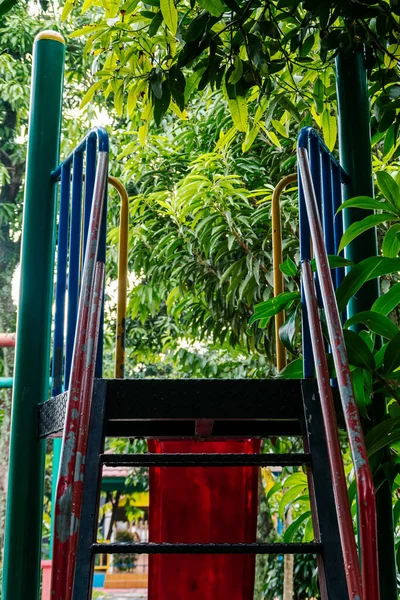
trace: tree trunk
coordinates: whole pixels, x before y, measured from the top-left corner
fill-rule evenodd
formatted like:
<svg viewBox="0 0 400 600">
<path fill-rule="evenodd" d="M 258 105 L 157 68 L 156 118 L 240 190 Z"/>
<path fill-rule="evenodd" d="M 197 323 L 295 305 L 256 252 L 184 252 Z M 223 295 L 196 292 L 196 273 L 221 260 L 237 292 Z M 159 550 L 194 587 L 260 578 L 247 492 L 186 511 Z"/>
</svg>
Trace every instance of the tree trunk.
<svg viewBox="0 0 400 600">
<path fill-rule="evenodd" d="M 284 555 L 284 579 L 283 596 L 283 600 L 293 600 L 294 592 L 294 555 Z M 289 509 L 286 516 L 285 521 L 285 531 L 292 521 L 291 509 Z"/>
</svg>

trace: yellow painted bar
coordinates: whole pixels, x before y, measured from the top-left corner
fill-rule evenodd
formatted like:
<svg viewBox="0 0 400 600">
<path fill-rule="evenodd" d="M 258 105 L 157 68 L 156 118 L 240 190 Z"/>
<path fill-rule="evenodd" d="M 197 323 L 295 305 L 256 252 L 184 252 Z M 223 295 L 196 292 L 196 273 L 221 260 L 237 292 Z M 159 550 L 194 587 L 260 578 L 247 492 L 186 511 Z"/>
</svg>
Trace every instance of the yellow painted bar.
<svg viewBox="0 0 400 600">
<path fill-rule="evenodd" d="M 277 185 L 274 190 L 272 198 L 272 237 L 273 259 L 273 271 L 274 297 L 276 297 L 284 291 L 284 282 L 283 275 L 279 268 L 283 261 L 282 252 L 282 231 L 280 209 L 280 196 L 286 186 L 297 181 L 297 174 L 290 174 L 282 179 Z M 285 349 L 279 337 L 279 329 L 284 322 L 284 312 L 282 311 L 275 316 L 276 347 L 277 369 L 279 373 L 286 365 L 286 354 Z"/>
<path fill-rule="evenodd" d="M 127 300 L 128 253 L 129 204 L 127 191 L 121 182 L 115 177 L 109 176 L 108 180 L 109 184 L 113 186 L 119 194 L 121 202 L 120 218 L 118 268 L 118 292 L 117 315 L 116 342 L 115 378 L 124 378 L 125 354 L 126 320 Z"/>
</svg>

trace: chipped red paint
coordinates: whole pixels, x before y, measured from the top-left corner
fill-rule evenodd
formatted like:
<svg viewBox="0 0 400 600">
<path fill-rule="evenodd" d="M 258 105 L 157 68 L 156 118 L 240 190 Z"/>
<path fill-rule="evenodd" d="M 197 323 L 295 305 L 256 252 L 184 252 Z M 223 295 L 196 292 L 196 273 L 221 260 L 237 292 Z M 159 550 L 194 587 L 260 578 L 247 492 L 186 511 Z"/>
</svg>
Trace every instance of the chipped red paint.
<svg viewBox="0 0 400 600">
<path fill-rule="evenodd" d="M 97 256 L 101 222 L 107 178 L 108 154 L 104 152 L 99 152 L 88 236 L 83 271 L 71 372 L 59 475 L 57 487 L 55 513 L 55 529 L 53 553 L 52 586 L 52 600 L 71 600 L 73 591 L 73 582 L 75 567 L 75 555 L 80 515 L 86 446 L 87 422 L 90 408 L 101 306 L 101 296 L 104 274 L 104 265 L 97 262 Z"/>
<path fill-rule="evenodd" d="M 380 600 L 379 583 L 375 492 L 357 406 L 354 395 L 341 322 L 324 242 L 318 207 L 310 171 L 306 148 L 298 148 L 298 161 L 303 187 L 323 304 L 328 328 L 330 342 L 355 471 L 359 506 L 361 568 L 361 586 L 359 582 L 359 567 L 354 554 L 356 547 L 346 491 L 341 490 L 336 502 L 350 600 Z M 341 479 L 342 466 L 338 466 L 337 443 L 329 437 L 332 433 L 331 428 L 336 429 L 335 440 L 337 436 L 337 428 L 333 420 L 330 392 L 329 378 L 311 268 L 310 263 L 304 262 L 302 268 L 307 307 L 309 314 L 313 347 L 327 439 L 333 481 L 336 489 L 338 485 L 337 478 Z"/>
</svg>

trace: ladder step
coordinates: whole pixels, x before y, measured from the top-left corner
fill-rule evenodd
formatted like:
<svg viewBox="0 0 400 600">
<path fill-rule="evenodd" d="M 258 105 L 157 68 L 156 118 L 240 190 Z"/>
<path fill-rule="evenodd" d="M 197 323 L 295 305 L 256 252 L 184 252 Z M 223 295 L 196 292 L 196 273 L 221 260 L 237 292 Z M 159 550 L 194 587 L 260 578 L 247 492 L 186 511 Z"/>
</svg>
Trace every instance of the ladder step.
<svg viewBox="0 0 400 600">
<path fill-rule="evenodd" d="M 143 454 L 102 454 L 100 457 L 102 464 L 109 466 L 157 466 L 170 467 L 183 466 L 181 467 L 194 466 L 200 467 L 207 466 L 222 466 L 226 467 L 231 466 L 299 466 L 311 463 L 311 455 L 307 453 L 285 454 L 252 454 L 230 453 L 180 453 L 162 454 L 147 453 Z"/>
<path fill-rule="evenodd" d="M 113 554 L 117 553 L 126 554 L 318 554 L 322 552 L 322 544 L 317 542 L 307 543 L 164 543 L 124 543 L 96 543 L 92 545 L 92 552 L 95 554 Z"/>
</svg>

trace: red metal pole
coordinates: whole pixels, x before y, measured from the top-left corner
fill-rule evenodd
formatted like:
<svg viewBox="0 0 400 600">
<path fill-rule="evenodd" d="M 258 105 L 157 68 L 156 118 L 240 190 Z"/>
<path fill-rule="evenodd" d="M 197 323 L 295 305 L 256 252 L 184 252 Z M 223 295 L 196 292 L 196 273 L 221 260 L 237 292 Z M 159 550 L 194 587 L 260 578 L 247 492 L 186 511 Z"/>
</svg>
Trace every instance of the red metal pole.
<svg viewBox="0 0 400 600">
<path fill-rule="evenodd" d="M 15 334 L 13 333 L 0 333 L 0 348 L 10 347 L 14 347 L 15 345 Z"/>
<path fill-rule="evenodd" d="M 360 547 L 362 566 L 362 600 L 380 600 L 379 585 L 375 492 L 357 406 L 353 391 L 343 332 L 324 242 L 318 207 L 310 171 L 307 152 L 305 148 L 298 148 L 298 162 L 301 175 L 312 240 L 316 261 L 322 298 L 339 389 L 354 466 L 359 504 L 360 534 Z M 349 558 L 344 551 L 345 561 Z M 307 268 L 305 268 L 306 278 L 307 280 Z"/>
<path fill-rule="evenodd" d="M 86 343 L 88 350 L 81 356 L 84 361 L 82 375 L 82 384 L 80 402 L 80 411 L 78 437 L 76 447 L 75 475 L 72 485 L 72 522 L 80 523 L 84 477 L 85 473 L 86 454 L 91 402 L 98 342 L 101 318 L 105 265 L 101 262 L 97 262 L 93 292 L 90 303 L 91 311 L 89 317 L 88 333 Z M 69 545 L 69 554 L 67 563 L 64 567 L 67 572 L 67 589 L 71 591 L 72 597 L 76 560 L 76 553 L 78 538 L 78 528 L 72 527 Z"/>
<path fill-rule="evenodd" d="M 333 487 L 345 567 L 346 577 L 350 600 L 360 600 L 362 596 L 361 578 L 356 544 L 353 529 L 353 524 L 347 490 L 347 486 L 338 434 L 336 416 L 333 400 L 328 366 L 325 351 L 324 342 L 312 270 L 309 262 L 305 260 L 302 264 L 302 275 L 308 315 L 313 353 L 315 359 L 317 379 L 329 456 Z"/>
<path fill-rule="evenodd" d="M 108 154 L 104 152 L 99 152 L 93 198 L 83 272 L 74 347 L 63 440 L 59 477 L 57 487 L 55 514 L 55 532 L 53 552 L 52 587 L 52 600 L 71 600 L 73 583 L 70 579 L 70 562 L 74 557 L 72 537 L 77 534 L 79 524 L 75 514 L 76 507 L 73 506 L 73 488 L 77 463 L 82 459 L 77 453 L 77 445 L 79 434 L 82 397 L 84 392 L 86 356 L 89 348 L 88 328 L 92 309 L 90 302 L 94 286 L 96 262 L 106 184 L 107 182 Z"/>
</svg>

